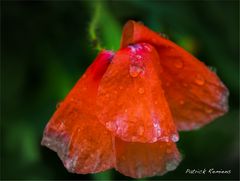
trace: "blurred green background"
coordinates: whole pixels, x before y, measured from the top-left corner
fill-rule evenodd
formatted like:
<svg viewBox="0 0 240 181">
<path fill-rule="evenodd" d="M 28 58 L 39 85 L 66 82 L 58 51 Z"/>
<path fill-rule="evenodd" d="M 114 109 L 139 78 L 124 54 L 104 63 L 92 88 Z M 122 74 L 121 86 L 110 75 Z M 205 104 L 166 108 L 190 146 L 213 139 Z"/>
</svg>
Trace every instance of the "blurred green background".
<svg viewBox="0 0 240 181">
<path fill-rule="evenodd" d="M 167 34 L 170 39 L 189 51 L 208 65 L 215 68 L 219 76 L 231 91 L 229 101 L 230 109 L 227 114 L 201 129 L 197 131 L 182 132 L 178 146 L 184 158 L 180 165 L 176 170 L 161 177 L 153 177 L 144 180 L 165 179 L 239 179 L 239 1 L 199 1 L 195 2 L 189 1 L 143 1 L 31 1 L 27 2 L 21 1 L 1 1 L 1 179 L 95 179 L 130 179 L 113 170 L 98 174 L 80 175 L 68 173 L 55 153 L 40 145 L 43 129 L 56 108 L 56 104 L 62 100 L 90 64 L 97 54 L 92 38 L 97 37 L 103 47 L 110 49 L 117 50 L 120 43 L 121 28 L 127 20 L 132 19 L 143 22 L 153 30 Z M 186 168 L 193 169 L 199 169 L 232 170 L 231 174 L 221 174 L 191 175 L 185 174 Z M 93 22 L 93 17 L 97 22 L 89 34 L 89 27 Z"/>
</svg>

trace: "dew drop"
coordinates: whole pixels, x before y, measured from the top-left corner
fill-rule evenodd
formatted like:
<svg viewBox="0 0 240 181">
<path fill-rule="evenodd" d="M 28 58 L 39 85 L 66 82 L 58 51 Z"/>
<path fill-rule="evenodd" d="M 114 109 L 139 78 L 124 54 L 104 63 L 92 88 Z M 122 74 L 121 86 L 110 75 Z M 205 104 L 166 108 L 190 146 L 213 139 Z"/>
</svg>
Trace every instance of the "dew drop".
<svg viewBox="0 0 240 181">
<path fill-rule="evenodd" d="M 106 127 L 110 130 L 116 130 L 116 128 L 114 124 L 115 123 L 112 123 L 111 121 L 106 123 Z"/>
<path fill-rule="evenodd" d="M 195 83 L 198 85 L 202 85 L 200 86 L 204 85 L 205 81 L 203 77 L 202 76 L 198 74 L 199 75 L 196 75 L 195 79 Z"/>
<path fill-rule="evenodd" d="M 167 162 L 166 166 L 166 170 L 171 171 L 175 169 L 176 169 L 177 165 L 178 165 L 177 161 L 174 160 L 172 161 Z"/>
<path fill-rule="evenodd" d="M 207 108 L 206 107 L 205 112 L 209 114 L 213 112 L 213 109 L 209 108 Z"/>
<path fill-rule="evenodd" d="M 144 129 L 141 125 L 138 129 L 138 133 L 139 135 L 143 135 L 144 131 Z"/>
<path fill-rule="evenodd" d="M 211 71 L 215 73 L 217 73 L 217 71 L 216 67 L 210 66 L 207 67 L 211 70 L 209 71 Z"/>
<path fill-rule="evenodd" d="M 138 90 L 139 94 L 144 94 L 144 88 L 139 88 Z"/>
<path fill-rule="evenodd" d="M 173 142 L 177 142 L 179 139 L 178 135 L 174 134 L 173 134 L 171 138 L 171 139 Z"/>
<path fill-rule="evenodd" d="M 126 160 L 126 157 L 124 156 L 122 156 L 122 160 Z"/>
<path fill-rule="evenodd" d="M 125 109 L 124 112 L 127 113 L 128 111 L 129 110 Z"/>
<path fill-rule="evenodd" d="M 131 65 L 129 70 L 129 74 L 133 77 L 135 78 L 135 77 L 139 76 L 140 73 L 144 71 L 143 70 L 141 67 L 135 65 Z"/>
<path fill-rule="evenodd" d="M 143 46 L 146 51 L 151 52 L 152 50 L 149 46 L 148 44 L 144 43 Z"/>
<path fill-rule="evenodd" d="M 163 136 L 162 138 L 161 136 L 161 141 L 165 142 L 169 142 L 169 138 L 167 136 Z"/>
<path fill-rule="evenodd" d="M 188 87 L 188 84 L 187 83 L 183 83 L 184 88 L 185 87 Z"/>
<path fill-rule="evenodd" d="M 180 102 L 180 105 L 183 105 L 185 103 L 184 100 L 180 100 L 179 104 Z"/>
<path fill-rule="evenodd" d="M 169 39 L 168 35 L 164 33 L 160 32 L 158 34 L 162 37 L 166 39 Z"/>
<path fill-rule="evenodd" d="M 154 104 L 157 105 L 159 103 L 156 101 L 154 101 Z"/>
<path fill-rule="evenodd" d="M 58 102 L 56 106 L 56 109 L 60 108 L 60 107 L 62 103 L 63 102 Z"/>
<path fill-rule="evenodd" d="M 166 152 L 169 154 L 173 151 L 169 148 L 167 148 Z"/>
<path fill-rule="evenodd" d="M 136 59 L 139 60 L 143 59 L 142 58 L 142 56 L 140 55 L 136 55 Z"/>
<path fill-rule="evenodd" d="M 170 85 L 169 81 L 168 83 L 167 81 L 166 86 L 169 87 Z"/>
<path fill-rule="evenodd" d="M 174 66 L 179 69 L 183 67 L 183 62 L 181 60 L 177 60 L 176 62 L 175 60 Z"/>
<path fill-rule="evenodd" d="M 131 138 L 132 142 L 135 142 L 137 138 L 136 136 L 132 136 L 132 140 Z"/>
</svg>

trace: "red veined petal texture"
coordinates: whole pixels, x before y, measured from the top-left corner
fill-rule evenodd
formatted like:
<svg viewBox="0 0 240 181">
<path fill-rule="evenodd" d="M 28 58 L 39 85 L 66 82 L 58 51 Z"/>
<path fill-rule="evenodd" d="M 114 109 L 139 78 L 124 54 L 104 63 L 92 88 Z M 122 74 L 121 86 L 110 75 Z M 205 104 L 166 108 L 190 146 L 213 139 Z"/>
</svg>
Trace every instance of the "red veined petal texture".
<svg viewBox="0 0 240 181">
<path fill-rule="evenodd" d="M 164 142 L 160 141 L 153 143 L 142 143 L 126 142 L 116 137 L 115 143 L 116 143 L 115 149 L 116 147 L 116 169 L 123 174 L 131 177 L 136 178 L 148 177 L 158 175 L 162 175 L 169 171 L 174 170 L 178 165 L 181 160 L 180 154 L 174 142 Z"/>
<path fill-rule="evenodd" d="M 165 91 L 165 95 L 172 113 L 175 122 L 177 126 L 178 130 L 189 130 L 198 128 L 208 123 L 212 120 L 222 115 L 228 111 L 228 97 L 229 93 L 228 90 L 215 73 L 210 70 L 206 65 L 198 60 L 186 51 L 172 42 L 162 37 L 141 24 L 130 20 L 124 27 L 121 43 L 121 48 L 124 48 L 131 44 L 142 42 L 148 43 L 152 45 L 157 49 L 161 66 L 163 71 L 159 72 L 159 76 L 162 82 L 162 86 Z"/>
<path fill-rule="evenodd" d="M 155 69 L 155 62 L 158 61 L 158 55 L 154 48 L 150 45 L 145 43 L 142 43 L 120 50 L 116 53 L 112 61 L 104 75 L 99 85 L 97 99 L 97 114 L 99 121 L 105 125 L 115 135 L 126 141 L 135 142 L 156 142 L 157 140 L 168 141 L 172 141 L 176 142 L 178 139 L 178 134 L 169 109 L 168 104 L 165 98 L 163 90 L 161 86 L 161 82 Z"/>
<path fill-rule="evenodd" d="M 80 79 L 65 99 L 60 105 L 45 128 L 42 144 L 58 153 L 66 168 L 71 172 L 86 174 L 87 173 L 93 173 L 106 170 L 114 166 L 115 161 L 112 142 L 112 135 L 97 119 L 95 115 L 95 103 L 98 85 L 111 60 L 113 53 L 106 51 L 102 51 L 85 73 Z"/>
</svg>

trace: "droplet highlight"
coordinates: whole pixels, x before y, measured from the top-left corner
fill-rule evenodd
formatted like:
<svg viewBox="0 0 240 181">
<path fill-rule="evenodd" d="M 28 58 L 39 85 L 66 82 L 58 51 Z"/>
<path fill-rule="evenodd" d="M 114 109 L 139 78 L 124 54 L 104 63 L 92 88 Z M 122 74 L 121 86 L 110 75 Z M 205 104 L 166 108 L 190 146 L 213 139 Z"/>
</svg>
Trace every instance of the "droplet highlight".
<svg viewBox="0 0 240 181">
<path fill-rule="evenodd" d="M 171 138 L 171 139 L 173 142 L 177 142 L 179 139 L 178 135 L 174 134 L 173 134 Z"/>
<path fill-rule="evenodd" d="M 196 74 L 195 80 L 194 80 L 196 84 L 201 86 L 204 85 L 205 81 L 205 80 L 202 76 L 198 74 L 197 76 Z"/>
<path fill-rule="evenodd" d="M 141 125 L 138 129 L 138 133 L 139 135 L 143 135 L 144 131 L 144 129 Z"/>
<path fill-rule="evenodd" d="M 188 87 L 188 84 L 187 83 L 183 83 L 183 87 Z"/>
<path fill-rule="evenodd" d="M 145 90 L 144 92 L 144 88 L 139 88 L 138 90 L 139 94 L 144 94 Z"/>
<path fill-rule="evenodd" d="M 183 62 L 180 60 L 178 60 L 174 62 L 174 66 L 179 69 L 183 68 Z"/>
<path fill-rule="evenodd" d="M 166 153 L 170 154 L 172 151 L 170 148 L 167 148 L 166 151 Z"/>
<path fill-rule="evenodd" d="M 186 102 L 184 100 L 180 100 L 179 103 L 181 105 L 182 105 Z"/>
<path fill-rule="evenodd" d="M 206 108 L 205 111 L 206 113 L 211 114 L 213 111 L 214 110 L 210 108 Z"/>
<path fill-rule="evenodd" d="M 210 70 L 211 71 L 215 73 L 217 73 L 217 68 L 212 66 L 208 66 L 208 67 Z"/>
<path fill-rule="evenodd" d="M 175 160 L 173 160 L 168 162 L 167 162 L 166 166 L 166 170 L 170 171 L 175 170 L 178 164 L 179 163 Z"/>
<path fill-rule="evenodd" d="M 56 105 L 56 109 L 60 108 L 60 107 L 62 103 L 63 102 L 58 102 Z"/>
<path fill-rule="evenodd" d="M 141 72 L 142 74 L 143 70 L 141 67 L 140 67 L 136 65 L 131 65 L 129 71 L 130 76 L 134 78 L 139 76 Z"/>
</svg>

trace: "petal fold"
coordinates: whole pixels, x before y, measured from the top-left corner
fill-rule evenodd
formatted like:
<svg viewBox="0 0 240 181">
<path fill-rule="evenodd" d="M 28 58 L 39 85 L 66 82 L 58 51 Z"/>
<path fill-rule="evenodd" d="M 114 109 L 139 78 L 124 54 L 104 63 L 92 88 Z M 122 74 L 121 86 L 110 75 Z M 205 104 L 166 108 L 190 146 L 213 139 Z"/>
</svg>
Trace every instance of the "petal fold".
<svg viewBox="0 0 240 181">
<path fill-rule="evenodd" d="M 162 82 L 162 86 L 165 91 L 165 95 L 172 113 L 175 122 L 177 126 L 178 130 L 189 130 L 201 127 L 216 118 L 222 115 L 228 111 L 228 97 L 229 93 L 228 90 L 218 77 L 215 72 L 212 72 L 208 67 L 186 51 L 174 43 L 162 37 L 157 33 L 156 33 L 139 23 L 132 21 L 128 21 L 124 27 L 121 43 L 121 49 L 131 44 L 135 44 L 141 42 L 145 42 L 154 46 L 158 52 L 161 66 L 163 71 L 159 71 L 159 76 Z"/>
<path fill-rule="evenodd" d="M 155 142 L 159 140 L 166 141 L 178 141 L 178 134 L 169 109 L 168 104 L 165 98 L 163 90 L 161 86 L 161 82 L 155 69 L 155 62 L 158 62 L 158 55 L 156 51 L 151 45 L 144 43 L 130 46 L 117 52 L 102 79 L 98 88 L 97 103 L 97 116 L 100 122 L 102 123 L 115 135 L 126 141 L 135 142 Z"/>
<path fill-rule="evenodd" d="M 97 119 L 95 115 L 95 104 L 98 85 L 111 60 L 113 53 L 108 51 L 102 51 L 80 79 L 56 111 L 45 128 L 42 144 L 56 152 L 61 159 L 68 171 L 82 174 L 100 172 L 113 167 L 115 161 L 112 140 L 113 138 L 110 132 L 105 129 Z"/>
</svg>

